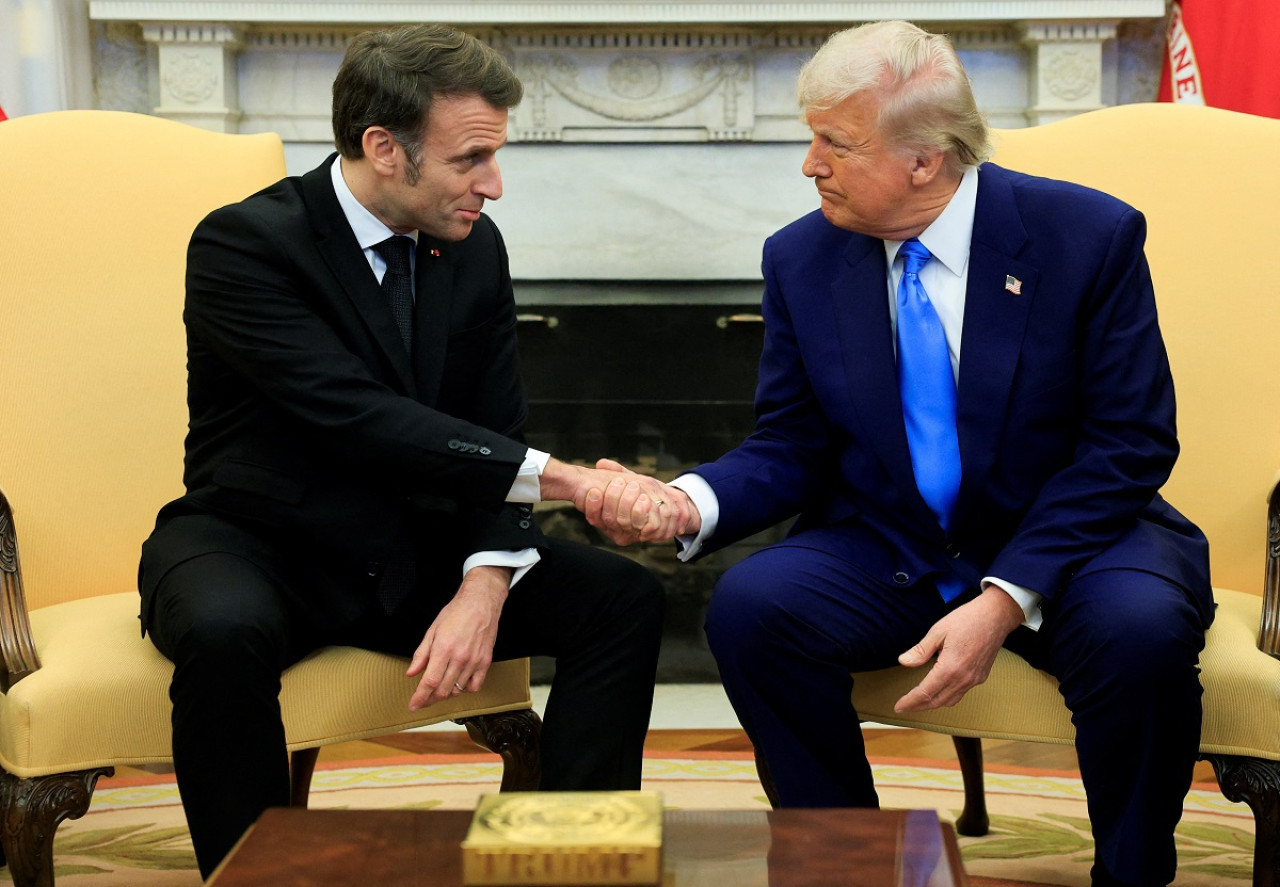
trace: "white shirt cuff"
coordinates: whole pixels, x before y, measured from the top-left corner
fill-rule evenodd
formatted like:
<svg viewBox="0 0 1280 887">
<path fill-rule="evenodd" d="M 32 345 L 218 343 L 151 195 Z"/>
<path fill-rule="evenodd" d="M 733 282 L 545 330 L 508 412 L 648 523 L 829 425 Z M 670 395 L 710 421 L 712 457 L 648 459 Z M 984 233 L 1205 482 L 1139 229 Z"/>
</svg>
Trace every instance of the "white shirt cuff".
<svg viewBox="0 0 1280 887">
<path fill-rule="evenodd" d="M 530 504 L 540 502 L 540 478 L 550 458 L 549 454 L 529 447 L 505 501 Z"/>
<path fill-rule="evenodd" d="M 510 581 L 509 588 L 514 586 L 532 566 L 539 562 L 540 556 L 534 547 L 517 551 L 483 551 L 474 553 L 464 561 L 462 572 L 464 576 L 473 568 L 480 566 L 499 566 L 512 568 L 514 572 Z"/>
<path fill-rule="evenodd" d="M 675 479 L 668 485 L 682 490 L 688 495 L 699 512 L 701 520 L 700 532 L 695 536 L 684 535 L 676 537 L 681 549 L 677 556 L 683 562 L 688 561 L 699 553 L 704 543 L 714 532 L 718 522 L 719 508 L 718 498 L 706 480 L 697 474 L 685 474 Z"/>
<path fill-rule="evenodd" d="M 993 577 L 983 577 L 981 586 L 995 585 L 1008 593 L 1021 608 L 1024 614 L 1024 625 L 1033 630 L 1037 630 L 1042 626 L 1043 617 L 1040 605 L 1043 599 L 1041 595 L 1027 588 Z"/>
</svg>

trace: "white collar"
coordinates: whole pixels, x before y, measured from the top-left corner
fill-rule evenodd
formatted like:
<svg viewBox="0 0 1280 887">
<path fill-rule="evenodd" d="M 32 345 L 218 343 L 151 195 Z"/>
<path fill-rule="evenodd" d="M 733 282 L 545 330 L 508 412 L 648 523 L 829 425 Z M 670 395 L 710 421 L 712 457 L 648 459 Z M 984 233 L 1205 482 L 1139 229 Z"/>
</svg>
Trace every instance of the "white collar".
<svg viewBox="0 0 1280 887">
<path fill-rule="evenodd" d="M 342 157 L 338 156 L 331 165 L 331 178 L 337 199 L 348 223 L 362 249 L 370 249 L 396 233 L 389 228 L 360 203 L 351 191 L 341 171 Z M 416 244 L 419 231 L 413 230 L 407 234 Z"/>
</svg>

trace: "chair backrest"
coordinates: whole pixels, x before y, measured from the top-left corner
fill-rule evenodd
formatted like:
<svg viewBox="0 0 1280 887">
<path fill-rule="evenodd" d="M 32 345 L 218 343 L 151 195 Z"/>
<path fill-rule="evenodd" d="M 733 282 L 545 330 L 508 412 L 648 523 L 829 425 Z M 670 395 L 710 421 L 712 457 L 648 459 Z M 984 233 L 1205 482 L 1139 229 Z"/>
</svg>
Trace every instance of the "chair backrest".
<svg viewBox="0 0 1280 887">
<path fill-rule="evenodd" d="M 1142 211 L 1148 220 L 1147 255 L 1151 265 L 1161 326 L 1169 349 L 1178 400 L 1181 457 L 1163 494 L 1201 527 L 1210 539 L 1214 585 L 1260 594 L 1265 560 L 1267 497 L 1280 469 L 1280 373 L 1271 364 L 1280 316 L 1280 121 L 1208 108 L 1166 104 L 1136 104 L 1100 110 L 1039 127 L 996 132 L 996 162 L 1013 169 L 1077 182 L 1111 193 Z"/>
<path fill-rule="evenodd" d="M 212 209 L 240 199 L 285 175 L 283 150 L 277 135 L 225 135 L 145 115 L 102 111 L 68 111 L 22 117 L 0 123 L 0 484 L 13 508 L 28 605 L 35 608 L 67 600 L 135 589 L 140 543 L 149 533 L 159 506 L 181 492 L 182 443 L 186 428 L 184 335 L 181 321 L 186 244 L 197 222 Z"/>
</svg>

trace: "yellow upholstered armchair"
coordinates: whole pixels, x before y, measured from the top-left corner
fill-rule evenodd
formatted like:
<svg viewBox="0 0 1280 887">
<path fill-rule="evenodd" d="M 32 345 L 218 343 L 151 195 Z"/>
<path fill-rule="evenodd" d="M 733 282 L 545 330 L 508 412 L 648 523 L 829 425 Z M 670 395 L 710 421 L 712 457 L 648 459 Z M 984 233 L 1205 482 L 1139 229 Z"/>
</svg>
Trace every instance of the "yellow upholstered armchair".
<svg viewBox="0 0 1280 887">
<path fill-rule="evenodd" d="M 214 208 L 240 199 L 284 175 L 283 149 L 276 135 L 223 135 L 144 115 L 86 111 L 35 115 L 0 123 L 0 566 L 0 842 L 17 886 L 52 887 L 53 834 L 62 819 L 84 815 L 97 779 L 114 765 L 170 761 L 170 665 L 139 632 L 136 574 L 139 551 L 160 506 L 180 492 L 185 410 L 185 343 L 181 319 L 186 243 L 197 221 Z M 285 672 L 281 700 L 293 768 L 294 804 L 304 805 L 319 746 L 451 719 L 464 723 L 474 740 L 504 757 L 503 789 L 537 787 L 539 718 L 530 709 L 528 660 L 495 663 L 484 689 L 412 714 L 407 707 L 416 681 L 404 678 L 404 660 L 340 646 L 319 651 Z"/>
<path fill-rule="evenodd" d="M 1204 530 L 1210 541 L 1217 614 L 1201 658 L 1204 710 L 1201 756 L 1212 763 L 1225 796 L 1250 805 L 1256 820 L 1254 885 L 1275 885 L 1280 874 L 1280 650 L 1280 497 L 1274 492 L 1280 466 L 1280 374 L 1273 365 L 1280 315 L 1280 121 L 1206 108 L 1168 105 L 1129 105 L 1093 112 L 1045 126 L 997 133 L 997 163 L 1022 171 L 1075 181 L 1112 193 L 1143 211 L 1149 223 L 1147 251 L 1178 397 L 1181 456 L 1163 495 Z M 1075 732 L 1054 680 L 1003 650 L 988 680 L 951 709 L 904 715 L 893 712 L 894 702 L 924 677 L 920 671 L 898 668 L 855 674 L 853 702 L 863 720 L 952 734 L 965 772 L 966 808 L 957 825 L 961 834 L 980 835 L 988 830 L 982 784 L 980 737 L 1072 744 Z"/>
</svg>

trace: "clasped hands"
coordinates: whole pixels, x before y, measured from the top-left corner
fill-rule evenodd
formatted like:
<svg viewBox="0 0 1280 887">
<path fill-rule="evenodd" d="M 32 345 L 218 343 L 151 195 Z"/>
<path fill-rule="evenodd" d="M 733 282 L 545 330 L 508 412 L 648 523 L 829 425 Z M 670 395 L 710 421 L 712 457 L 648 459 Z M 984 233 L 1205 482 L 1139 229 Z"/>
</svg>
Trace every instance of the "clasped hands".
<svg viewBox="0 0 1280 887">
<path fill-rule="evenodd" d="M 679 535 L 696 534 L 701 527 L 701 515 L 687 494 L 652 477 L 639 474 L 612 460 L 600 458 L 594 469 L 565 463 L 551 459 L 542 477 L 542 498 L 569 501 L 584 514 L 590 524 L 598 529 L 615 544 L 628 545 L 637 542 L 657 542 L 669 540 Z"/>
</svg>

